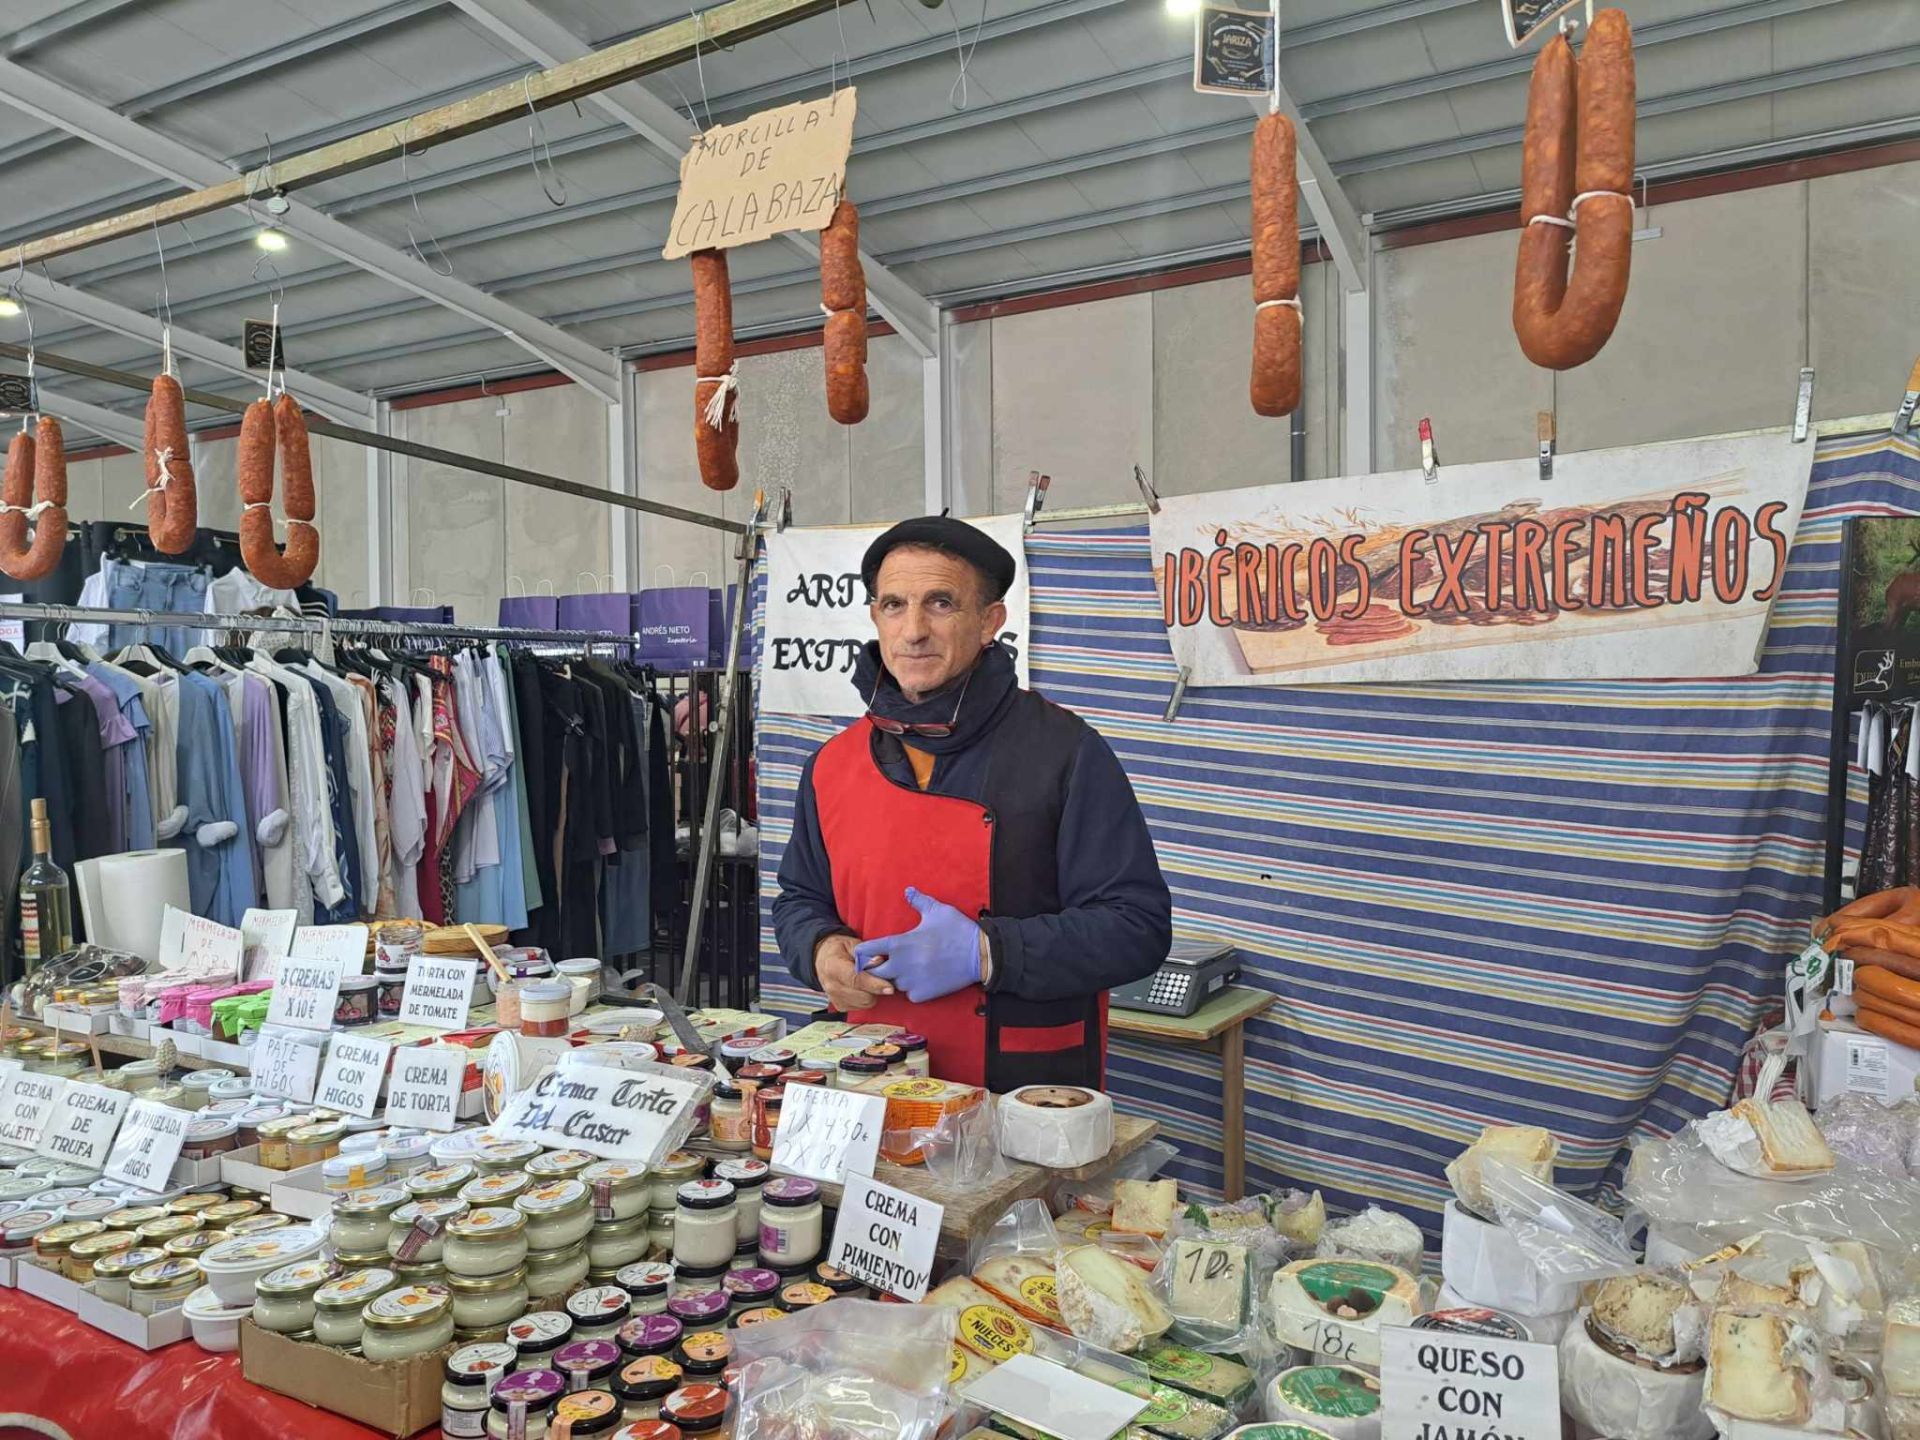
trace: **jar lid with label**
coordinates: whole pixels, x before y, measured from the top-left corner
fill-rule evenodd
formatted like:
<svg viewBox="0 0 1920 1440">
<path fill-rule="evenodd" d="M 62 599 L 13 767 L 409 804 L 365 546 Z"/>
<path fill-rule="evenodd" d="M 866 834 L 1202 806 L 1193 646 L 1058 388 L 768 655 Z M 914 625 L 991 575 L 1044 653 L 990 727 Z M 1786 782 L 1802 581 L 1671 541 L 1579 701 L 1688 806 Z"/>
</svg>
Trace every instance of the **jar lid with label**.
<svg viewBox="0 0 1920 1440">
<path fill-rule="evenodd" d="M 709 1292 L 677 1296 L 668 1302 L 667 1313 L 687 1326 L 704 1325 L 722 1320 L 730 1308 L 730 1299 L 724 1291 L 716 1290 Z"/>
<path fill-rule="evenodd" d="M 624 1401 L 636 1403 L 656 1402 L 684 1384 L 685 1373 L 680 1365 L 663 1354 L 652 1354 L 634 1358 L 621 1367 L 613 1382 L 614 1392 Z"/>
<path fill-rule="evenodd" d="M 860 1078 L 867 1078 L 884 1075 L 888 1068 L 888 1062 L 880 1058 L 864 1054 L 847 1055 L 838 1062 L 838 1069 L 843 1075 Z"/>
<path fill-rule="evenodd" d="M 627 1319 L 631 1304 L 627 1290 L 617 1285 L 601 1285 L 579 1290 L 567 1298 L 565 1308 L 579 1326 L 596 1327 L 621 1324 Z"/>
<path fill-rule="evenodd" d="M 777 1306 L 768 1305 L 751 1308 L 740 1313 L 734 1320 L 735 1328 L 749 1328 L 753 1326 L 787 1318 L 790 1312 Z"/>
<path fill-rule="evenodd" d="M 610 1390 L 590 1387 L 561 1397 L 555 1406 L 554 1420 L 567 1420 L 573 1436 L 601 1434 L 611 1431 L 622 1422 L 622 1405 Z"/>
<path fill-rule="evenodd" d="M 538 1155 L 526 1163 L 525 1172 L 536 1179 L 557 1179 L 578 1177 L 584 1171 L 595 1165 L 598 1158 L 586 1151 L 569 1149 L 550 1152 Z"/>
<path fill-rule="evenodd" d="M 270 1296 L 297 1296 L 312 1293 L 336 1276 L 337 1270 L 332 1262 L 314 1259 L 283 1266 L 267 1273 L 255 1283 L 256 1294 L 266 1294 Z"/>
<path fill-rule="evenodd" d="M 411 1200 L 393 1211 L 391 1218 L 395 1226 L 410 1226 L 420 1220 L 434 1221 L 442 1228 L 468 1213 L 469 1207 L 466 1202 L 450 1196 Z"/>
<path fill-rule="evenodd" d="M 553 1368 L 583 1388 L 594 1385 L 611 1376 L 623 1357 L 618 1345 L 611 1340 L 592 1339 L 572 1341 L 558 1348 L 553 1355 Z"/>
<path fill-rule="evenodd" d="M 71 1242 L 68 1253 L 73 1257 L 80 1260 L 95 1262 L 106 1256 L 133 1248 L 137 1242 L 135 1236 L 128 1231 L 102 1231 Z"/>
<path fill-rule="evenodd" d="M 88 1193 L 60 1206 L 61 1219 L 66 1222 L 81 1220 L 99 1220 L 103 1222 L 108 1216 L 124 1208 L 126 1203 L 123 1197 Z"/>
<path fill-rule="evenodd" d="M 506 1340 L 522 1355 L 543 1355 L 553 1351 L 570 1340 L 573 1328 L 573 1318 L 562 1311 L 534 1311 L 508 1324 Z"/>
<path fill-rule="evenodd" d="M 732 1270 L 722 1279 L 722 1287 L 735 1303 L 766 1304 L 780 1289 L 780 1277 L 772 1270 L 760 1267 Z"/>
<path fill-rule="evenodd" d="M 782 1176 L 767 1182 L 763 1187 L 763 1203 L 768 1206 L 798 1208 L 812 1204 L 819 1200 L 821 1191 L 817 1182 L 802 1177 Z"/>
<path fill-rule="evenodd" d="M 681 1363 L 688 1376 L 712 1376 L 725 1369 L 731 1358 L 731 1341 L 724 1331 L 713 1330 L 690 1334 L 684 1339 L 680 1348 Z"/>
<path fill-rule="evenodd" d="M 834 1292 L 822 1284 L 810 1280 L 787 1285 L 780 1291 L 780 1304 L 791 1312 L 801 1311 L 829 1301 L 835 1298 Z"/>
<path fill-rule="evenodd" d="M 502 1342 L 480 1342 L 457 1348 L 447 1359 L 444 1366 L 444 1374 L 447 1381 L 457 1386 L 490 1386 L 503 1377 L 516 1358 L 514 1347 Z"/>
<path fill-rule="evenodd" d="M 516 1210 L 502 1207 L 490 1207 L 471 1210 L 446 1224 L 445 1231 L 449 1237 L 465 1240 L 493 1241 L 506 1239 L 524 1232 L 527 1217 Z"/>
<path fill-rule="evenodd" d="M 137 1271 L 168 1258 L 163 1250 L 150 1247 L 126 1249 L 97 1260 L 94 1265 L 95 1278 L 116 1278 L 128 1276 Z"/>
<path fill-rule="evenodd" d="M 317 1307 L 329 1309 L 361 1306 L 392 1288 L 396 1282 L 396 1275 L 388 1268 L 377 1266 L 338 1276 L 320 1286 L 313 1296 Z"/>
<path fill-rule="evenodd" d="M 543 1415 L 552 1408 L 565 1390 L 567 1382 L 563 1376 L 548 1369 L 523 1369 L 502 1376 L 493 1388 L 491 1404 L 494 1409 L 507 1414 L 516 1403 L 523 1405 L 528 1416 Z"/>
<path fill-rule="evenodd" d="M 451 1303 L 451 1292 L 443 1285 L 430 1284 L 405 1286 L 380 1295 L 365 1306 L 362 1313 L 366 1326 L 389 1331 L 403 1331 L 429 1327 L 446 1313 Z"/>
<path fill-rule="evenodd" d="M 706 1383 L 696 1383 L 684 1386 L 666 1397 L 661 1406 L 661 1418 L 680 1427 L 689 1434 L 718 1430 L 724 1422 L 729 1402 L 728 1392 L 720 1386 Z"/>
<path fill-rule="evenodd" d="M 224 1194 L 202 1193 L 193 1193 L 178 1196 L 167 1202 L 166 1208 L 170 1214 L 180 1215 L 200 1213 L 223 1202 L 225 1198 Z"/>
<path fill-rule="evenodd" d="M 705 1169 L 705 1160 L 701 1155 L 685 1150 L 670 1152 L 652 1168 L 653 1178 L 682 1182 L 699 1177 Z"/>
<path fill-rule="evenodd" d="M 361 1216 L 390 1215 L 403 1205 L 409 1203 L 409 1196 L 403 1188 L 396 1186 L 383 1186 L 374 1188 L 355 1190 L 337 1196 L 331 1206 L 335 1215 Z"/>
<path fill-rule="evenodd" d="M 252 1200 L 230 1200 L 202 1211 L 202 1219 L 211 1227 L 225 1227 L 235 1222 L 261 1213 L 264 1208 L 261 1202 Z"/>
<path fill-rule="evenodd" d="M 621 1268 L 616 1275 L 616 1281 L 635 1298 L 656 1296 L 664 1293 L 672 1280 L 675 1272 L 670 1264 L 657 1261 L 639 1261 Z"/>
<path fill-rule="evenodd" d="M 405 1179 L 404 1186 L 414 1196 L 451 1196 L 476 1177 L 474 1165 L 464 1162 L 456 1162 L 416 1171 Z"/>
<path fill-rule="evenodd" d="M 221 1230 L 201 1230 L 176 1237 L 166 1242 L 164 1249 L 166 1254 L 172 1255 L 196 1257 L 230 1237 L 229 1232 Z M 77 1242 L 71 1253 L 80 1256 L 82 1246 L 91 1242 Z M 116 1234 L 123 1234 L 126 1232 L 112 1232 Z"/>
<path fill-rule="evenodd" d="M 586 1206 L 590 1197 L 586 1186 L 578 1179 L 562 1179 L 547 1182 L 529 1189 L 517 1197 L 514 1204 L 523 1214 L 533 1216 L 561 1215 Z"/>
<path fill-rule="evenodd" d="M 709 1210 L 723 1208 L 734 1203 L 736 1190 L 728 1181 L 717 1179 L 702 1179 L 687 1182 L 679 1186 L 676 1192 L 678 1205 L 690 1210 Z"/>
<path fill-rule="evenodd" d="M 857 1278 L 825 1262 L 821 1262 L 814 1268 L 813 1277 L 815 1282 L 825 1286 L 838 1296 L 856 1295 L 865 1290 L 865 1284 Z"/>
<path fill-rule="evenodd" d="M 135 1270 L 129 1277 L 130 1288 L 138 1290 L 169 1290 L 181 1285 L 201 1283 L 201 1266 L 197 1260 L 185 1257 L 170 1257 Z"/>
<path fill-rule="evenodd" d="M 737 1190 L 760 1187 L 771 1177 L 771 1167 L 767 1162 L 751 1157 L 740 1157 L 720 1161 L 715 1165 L 714 1178 L 730 1183 Z"/>
<path fill-rule="evenodd" d="M 471 1150 L 471 1157 L 477 1165 L 491 1169 L 504 1169 L 514 1167 L 525 1167 L 540 1156 L 541 1150 L 538 1144 L 528 1141 L 494 1139 L 479 1143 Z"/>
<path fill-rule="evenodd" d="M 533 1181 L 522 1171 L 503 1171 L 477 1177 L 462 1187 L 457 1197 L 476 1206 L 500 1206 L 511 1205 L 516 1197 L 528 1188 Z"/>
<path fill-rule="evenodd" d="M 622 1325 L 617 1335 L 618 1343 L 627 1354 L 634 1356 L 662 1355 L 674 1349 L 683 1337 L 685 1329 L 681 1321 L 668 1314 L 653 1314 L 633 1317 Z"/>
</svg>

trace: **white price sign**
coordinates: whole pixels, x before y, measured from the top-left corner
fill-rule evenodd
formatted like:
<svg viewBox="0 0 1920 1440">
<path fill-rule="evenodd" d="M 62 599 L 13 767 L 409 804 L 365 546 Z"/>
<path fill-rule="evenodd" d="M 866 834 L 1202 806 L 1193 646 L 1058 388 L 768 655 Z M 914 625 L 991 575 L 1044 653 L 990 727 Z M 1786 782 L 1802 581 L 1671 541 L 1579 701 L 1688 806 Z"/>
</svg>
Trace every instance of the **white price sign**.
<svg viewBox="0 0 1920 1440">
<path fill-rule="evenodd" d="M 279 959 L 288 953 L 297 923 L 297 912 L 292 910 L 271 910 L 251 908 L 244 912 L 241 927 L 246 979 L 251 980 L 274 979 Z"/>
<path fill-rule="evenodd" d="M 836 1183 L 847 1175 L 872 1175 L 885 1118 L 886 1098 L 816 1085 L 788 1085 L 770 1163 L 776 1171 Z"/>
<path fill-rule="evenodd" d="M 128 1092 L 70 1080 L 58 1097 L 37 1152 L 43 1156 L 92 1169 L 102 1169 L 132 1096 Z"/>
<path fill-rule="evenodd" d="M 315 1095 L 315 1103 L 326 1108 L 365 1118 L 373 1118 L 393 1045 L 384 1039 L 336 1034 L 330 1041 Z"/>
<path fill-rule="evenodd" d="M 549 1148 L 576 1148 L 610 1159 L 626 1160 L 651 1167 L 685 1136 L 690 1113 L 710 1090 L 712 1078 L 648 1064 L 625 1069 L 571 1063 L 566 1070 L 545 1073 L 532 1087 L 506 1098 L 491 1131 L 505 1139 L 533 1141 Z"/>
<path fill-rule="evenodd" d="M 313 1102 L 322 1050 L 320 1046 L 305 1042 L 297 1035 L 285 1032 L 263 1031 L 253 1046 L 251 1067 L 255 1091 L 259 1096 L 285 1098 L 304 1103 Z"/>
<path fill-rule="evenodd" d="M 286 954 L 303 959 L 333 961 L 344 974 L 361 974 L 365 969 L 369 931 L 367 926 L 362 924 L 297 927 L 293 933 Z"/>
<path fill-rule="evenodd" d="M 244 950 L 242 931 L 168 905 L 164 913 L 159 945 L 160 968 L 179 975 L 212 979 L 234 979 L 239 976 Z"/>
<path fill-rule="evenodd" d="M 1476 1440 L 1490 1430 L 1507 1440 L 1560 1440 L 1562 1432 L 1556 1347 L 1551 1345 L 1396 1326 L 1381 1329 L 1382 1440 Z"/>
<path fill-rule="evenodd" d="M 297 958 L 290 955 L 281 959 L 270 997 L 265 1023 L 270 1026 L 282 1026 L 317 1031 L 332 1029 L 342 973 L 341 967 L 335 961 Z"/>
<path fill-rule="evenodd" d="M 468 1051 L 456 1046 L 403 1046 L 396 1051 L 388 1084 L 387 1124 L 450 1133 L 455 1127 L 458 1103 L 466 1072 Z"/>
<path fill-rule="evenodd" d="M 137 1099 L 131 1103 L 104 1165 L 105 1176 L 142 1189 L 155 1191 L 164 1190 L 180 1152 L 193 1113 L 157 1102 Z"/>
<path fill-rule="evenodd" d="M 29 1149 L 36 1149 L 45 1134 L 64 1080 L 35 1072 L 17 1070 L 0 1083 L 0 1144 Z"/>
<path fill-rule="evenodd" d="M 916 1304 L 926 1296 L 934 1262 L 944 1207 L 910 1193 L 898 1190 L 861 1175 L 850 1174 L 846 1177 L 829 1255 L 829 1263 L 878 1289 Z"/>
<path fill-rule="evenodd" d="M 400 1023 L 444 1031 L 463 1030 L 468 1022 L 469 1006 L 479 961 L 474 959 L 448 959 L 419 955 L 409 965 L 398 1019 Z"/>
</svg>

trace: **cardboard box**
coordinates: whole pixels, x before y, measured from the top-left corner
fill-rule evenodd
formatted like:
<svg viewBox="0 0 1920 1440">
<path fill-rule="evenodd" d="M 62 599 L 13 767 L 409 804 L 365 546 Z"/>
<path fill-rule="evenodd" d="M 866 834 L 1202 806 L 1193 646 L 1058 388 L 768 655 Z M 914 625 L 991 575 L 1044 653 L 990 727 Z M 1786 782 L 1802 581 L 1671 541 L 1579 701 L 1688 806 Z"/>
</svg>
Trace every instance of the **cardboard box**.
<svg viewBox="0 0 1920 1440">
<path fill-rule="evenodd" d="M 46 1005 L 43 1009 L 38 1022 L 66 1034 L 78 1036 L 109 1033 L 111 1011 L 92 1011 L 57 1005 Z"/>
<path fill-rule="evenodd" d="M 215 1155 L 199 1160 L 178 1159 L 169 1175 L 168 1189 L 190 1188 L 218 1184 L 223 1178 L 222 1155 Z"/>
<path fill-rule="evenodd" d="M 198 1037 L 197 1056 L 213 1064 L 246 1071 L 250 1069 L 253 1049 L 251 1045 L 234 1044 L 208 1037 Z"/>
<path fill-rule="evenodd" d="M 15 1288 L 15 1270 L 16 1260 L 13 1255 L 0 1256 L 0 1288 Z"/>
<path fill-rule="evenodd" d="M 119 1036 L 145 1042 L 151 1042 L 153 1029 L 151 1021 L 116 1012 L 109 1015 L 109 1033 Z M 163 1026 L 162 1031 L 163 1039 L 166 1033 Z"/>
<path fill-rule="evenodd" d="M 1817 1112 L 1850 1091 L 1866 1093 L 1889 1104 L 1914 1095 L 1920 1079 L 1920 1050 L 1868 1033 L 1848 1019 L 1821 1020 L 1803 1065 L 1805 1101 Z"/>
<path fill-rule="evenodd" d="M 163 1038 L 172 1040 L 179 1055 L 186 1056 L 198 1056 L 207 1037 L 174 1027 L 156 1026 L 150 1030 L 149 1041 L 157 1045 Z"/>
<path fill-rule="evenodd" d="M 398 1439 L 438 1425 L 441 1415 L 442 1366 L 452 1346 L 401 1362 L 379 1365 L 329 1346 L 295 1340 L 259 1328 L 248 1318 L 240 1322 L 240 1357 L 244 1379 L 273 1391 L 344 1416 Z"/>
<path fill-rule="evenodd" d="M 15 1282 L 17 1288 L 70 1311 L 77 1311 L 79 1300 L 84 1291 L 83 1285 L 69 1279 L 59 1272 L 20 1257 L 15 1263 Z"/>
<path fill-rule="evenodd" d="M 254 1145 L 227 1152 L 206 1163 L 218 1163 L 217 1179 L 222 1183 L 269 1196 L 275 1187 L 291 1178 L 310 1174 L 317 1189 L 321 1185 L 321 1166 L 317 1164 L 293 1171 L 273 1169 L 259 1164 L 259 1147 Z"/>
<path fill-rule="evenodd" d="M 79 1320 L 140 1349 L 150 1351 L 188 1339 L 190 1328 L 182 1306 L 175 1304 L 150 1316 L 143 1315 L 131 1309 L 103 1301 L 88 1288 L 82 1287 L 76 1310 Z"/>
<path fill-rule="evenodd" d="M 281 1172 L 282 1178 L 271 1186 L 269 1193 L 273 1210 L 310 1220 L 330 1212 L 335 1195 L 325 1190 L 321 1166 L 311 1166 L 295 1172 Z"/>
</svg>

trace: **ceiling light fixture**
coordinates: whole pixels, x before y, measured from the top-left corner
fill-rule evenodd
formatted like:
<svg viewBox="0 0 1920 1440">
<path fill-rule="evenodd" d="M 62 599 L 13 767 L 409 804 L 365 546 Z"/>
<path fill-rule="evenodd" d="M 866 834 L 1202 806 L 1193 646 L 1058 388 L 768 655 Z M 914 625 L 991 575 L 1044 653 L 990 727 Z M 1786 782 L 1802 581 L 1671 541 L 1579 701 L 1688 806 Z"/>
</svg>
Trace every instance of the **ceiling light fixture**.
<svg viewBox="0 0 1920 1440">
<path fill-rule="evenodd" d="M 10 297 L 0 295 L 0 317 L 7 318 L 16 317 L 22 313 L 22 308 L 18 302 Z"/>
<path fill-rule="evenodd" d="M 1195 14 L 1200 7 L 1200 0 L 1165 0 L 1165 8 L 1168 15 L 1178 18 L 1188 18 Z"/>
<path fill-rule="evenodd" d="M 290 243 L 285 235 L 273 227 L 266 227 L 257 232 L 255 244 L 262 250 L 274 253 L 284 252 Z"/>
</svg>

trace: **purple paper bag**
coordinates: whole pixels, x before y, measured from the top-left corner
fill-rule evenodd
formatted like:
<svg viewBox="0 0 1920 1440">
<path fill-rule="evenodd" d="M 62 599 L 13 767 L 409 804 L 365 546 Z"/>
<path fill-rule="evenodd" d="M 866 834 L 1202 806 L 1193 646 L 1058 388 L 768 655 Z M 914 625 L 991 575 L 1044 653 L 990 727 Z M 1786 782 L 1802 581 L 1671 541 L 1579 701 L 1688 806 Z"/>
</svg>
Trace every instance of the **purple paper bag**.
<svg viewBox="0 0 1920 1440">
<path fill-rule="evenodd" d="M 666 669 L 685 670 L 708 666 L 716 618 L 712 606 L 712 592 L 705 587 L 675 587 L 644 590 L 633 598 L 634 626 L 639 636 L 638 659 Z"/>
<path fill-rule="evenodd" d="M 559 627 L 558 609 L 559 603 L 557 597 L 550 595 L 506 596 L 499 601 L 498 625 L 504 627 L 551 630 Z"/>
<path fill-rule="evenodd" d="M 625 592 L 599 592 L 561 596 L 558 600 L 558 629 L 583 630 L 631 634 L 631 597 Z"/>
</svg>

